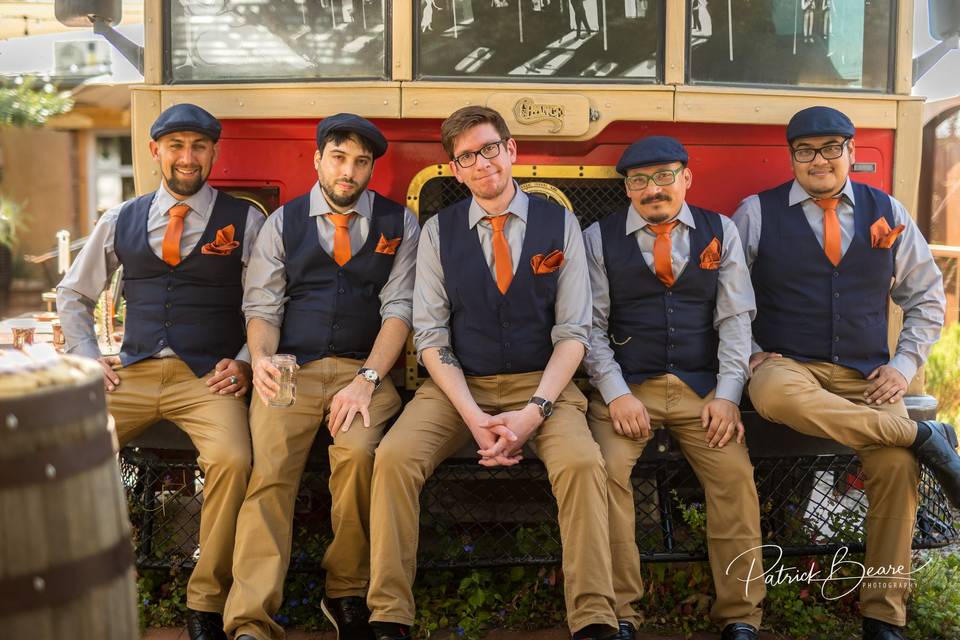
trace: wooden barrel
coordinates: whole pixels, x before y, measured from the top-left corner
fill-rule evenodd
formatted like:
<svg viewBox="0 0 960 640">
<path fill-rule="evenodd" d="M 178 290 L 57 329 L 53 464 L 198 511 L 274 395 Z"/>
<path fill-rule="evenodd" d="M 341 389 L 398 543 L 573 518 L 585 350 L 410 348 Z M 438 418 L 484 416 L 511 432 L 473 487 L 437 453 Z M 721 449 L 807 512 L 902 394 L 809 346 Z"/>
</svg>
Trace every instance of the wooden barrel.
<svg viewBox="0 0 960 640">
<path fill-rule="evenodd" d="M 29 363 L 23 355 L 6 352 L 0 356 L 0 631 L 4 638 L 47 640 L 133 640 L 139 637 L 133 555 L 127 509 L 107 417 L 100 365 L 80 358 L 52 356 Z"/>
</svg>

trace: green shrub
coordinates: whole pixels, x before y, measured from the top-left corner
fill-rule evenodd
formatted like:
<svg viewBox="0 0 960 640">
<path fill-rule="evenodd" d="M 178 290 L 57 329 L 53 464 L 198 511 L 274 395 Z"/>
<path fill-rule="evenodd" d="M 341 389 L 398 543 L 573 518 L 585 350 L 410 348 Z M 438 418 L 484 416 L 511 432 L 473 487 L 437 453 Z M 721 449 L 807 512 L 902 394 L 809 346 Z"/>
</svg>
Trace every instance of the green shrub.
<svg viewBox="0 0 960 640">
<path fill-rule="evenodd" d="M 939 341 L 932 348 L 925 371 L 926 375 L 926 391 L 939 400 L 938 419 L 949 422 L 956 426 L 960 421 L 960 323 L 955 322 L 944 330 Z"/>
</svg>

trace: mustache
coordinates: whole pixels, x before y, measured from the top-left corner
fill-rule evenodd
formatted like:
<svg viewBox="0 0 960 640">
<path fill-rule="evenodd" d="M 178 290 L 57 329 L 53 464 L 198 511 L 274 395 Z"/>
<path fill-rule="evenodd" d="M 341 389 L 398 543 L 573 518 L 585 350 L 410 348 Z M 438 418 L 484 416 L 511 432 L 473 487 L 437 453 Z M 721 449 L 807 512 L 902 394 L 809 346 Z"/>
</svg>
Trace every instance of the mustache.
<svg viewBox="0 0 960 640">
<path fill-rule="evenodd" d="M 640 203 L 643 205 L 659 202 L 671 202 L 672 198 L 667 194 L 663 193 L 659 193 L 643 198 Z"/>
</svg>

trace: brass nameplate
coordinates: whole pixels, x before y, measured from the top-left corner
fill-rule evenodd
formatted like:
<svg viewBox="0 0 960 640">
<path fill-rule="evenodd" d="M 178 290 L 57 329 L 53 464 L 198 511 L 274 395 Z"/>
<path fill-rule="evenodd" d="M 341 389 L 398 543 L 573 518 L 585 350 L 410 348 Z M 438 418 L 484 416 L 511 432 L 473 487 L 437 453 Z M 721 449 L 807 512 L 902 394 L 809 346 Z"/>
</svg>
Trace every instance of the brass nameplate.
<svg viewBox="0 0 960 640">
<path fill-rule="evenodd" d="M 585 96 L 573 94 L 520 93 L 498 93 L 490 96 L 487 102 L 488 107 L 495 109 L 503 115 L 513 134 L 520 136 L 582 136 L 589 130 L 589 101 Z"/>
</svg>

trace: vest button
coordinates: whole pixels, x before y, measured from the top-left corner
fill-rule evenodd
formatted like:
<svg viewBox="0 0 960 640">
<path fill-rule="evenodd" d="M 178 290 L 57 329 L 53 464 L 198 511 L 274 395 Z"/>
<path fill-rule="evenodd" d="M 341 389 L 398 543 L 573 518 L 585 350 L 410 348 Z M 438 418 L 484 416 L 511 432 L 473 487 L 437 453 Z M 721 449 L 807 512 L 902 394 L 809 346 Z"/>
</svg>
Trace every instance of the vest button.
<svg viewBox="0 0 960 640">
<path fill-rule="evenodd" d="M 838 362 L 839 360 L 839 356 L 835 355 L 832 358 L 833 362 Z"/>
<path fill-rule="evenodd" d="M 333 343 L 329 343 L 331 344 L 328 344 L 328 349 L 331 351 L 335 351 L 335 346 Z"/>
<path fill-rule="evenodd" d="M 168 328 L 172 326 L 172 322 L 168 320 L 164 322 L 164 326 Z"/>
<path fill-rule="evenodd" d="M 674 309 L 673 308 L 669 308 L 668 307 L 667 312 L 672 314 L 674 311 Z"/>
<path fill-rule="evenodd" d="M 345 293 L 345 289 L 343 288 L 339 288 L 337 292 L 337 293 L 341 295 Z"/>
<path fill-rule="evenodd" d="M 834 336 L 833 340 L 835 341 L 833 342 L 838 342 L 840 341 L 840 337 L 838 336 Z"/>
<path fill-rule="evenodd" d="M 163 338 L 158 341 L 158 345 L 161 346 L 165 346 L 166 342 Z"/>
<path fill-rule="evenodd" d="M 674 349 L 675 348 L 675 344 L 669 344 L 668 348 L 670 349 Z"/>
<path fill-rule="evenodd" d="M 337 330 L 341 329 L 340 328 L 340 326 L 338 323 L 334 323 L 332 326 L 332 329 Z"/>
<path fill-rule="evenodd" d="M 669 363 L 668 366 L 668 368 L 675 368 L 675 364 L 673 363 Z"/>
<path fill-rule="evenodd" d="M 170 302 L 164 304 L 165 308 L 168 309 L 172 308 L 172 303 L 168 303 Z"/>
<path fill-rule="evenodd" d="M 337 273 L 338 277 L 343 277 L 344 275 L 344 271 L 341 269 L 339 269 Z"/>
<path fill-rule="evenodd" d="M 667 296 L 672 296 L 672 290 L 668 290 L 666 293 Z"/>
<path fill-rule="evenodd" d="M 510 362 L 505 362 L 505 368 L 507 369 L 511 369 L 512 367 L 512 363 Z"/>
<path fill-rule="evenodd" d="M 166 288 L 167 291 L 169 292 L 173 291 L 174 287 L 172 285 L 168 285 Z"/>
<path fill-rule="evenodd" d="M 507 342 L 503 344 L 503 346 L 504 348 L 509 349 L 511 348 L 511 343 Z"/>
<path fill-rule="evenodd" d="M 502 323 L 502 327 L 505 328 L 509 328 L 510 326 L 510 322 L 508 321 L 503 321 Z"/>
<path fill-rule="evenodd" d="M 833 296 L 834 298 L 838 298 L 840 297 L 840 293 L 838 292 L 834 292 Z"/>
<path fill-rule="evenodd" d="M 840 275 L 838 271 L 834 271 L 832 275 L 833 275 L 834 278 L 838 278 L 839 276 Z"/>
<path fill-rule="evenodd" d="M 839 314 L 835 314 L 835 320 L 839 320 L 841 319 L 841 315 L 838 313 Z"/>
<path fill-rule="evenodd" d="M 677 330 L 673 327 L 669 327 L 671 328 L 669 329 L 671 333 L 675 333 L 676 331 Z"/>
</svg>

